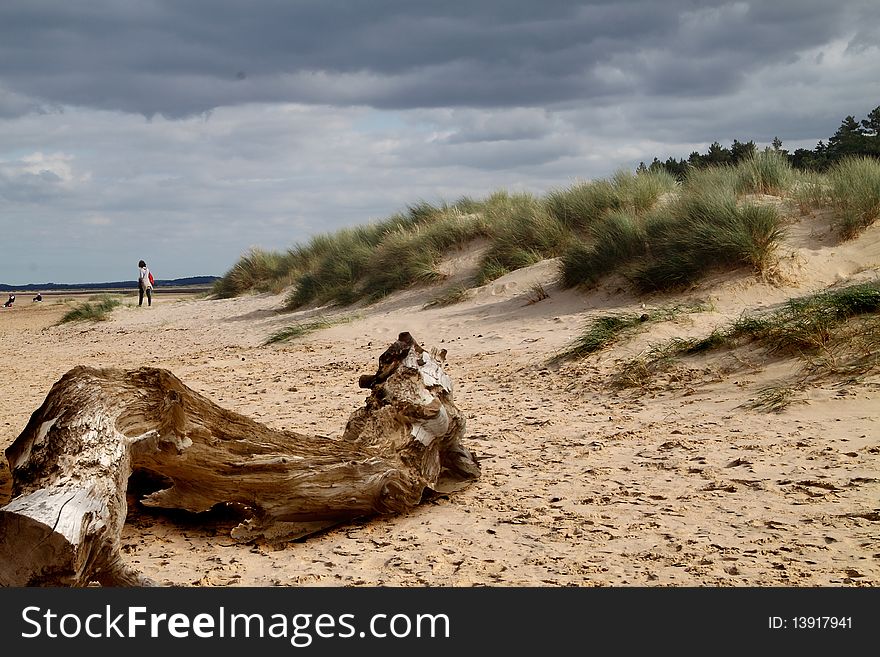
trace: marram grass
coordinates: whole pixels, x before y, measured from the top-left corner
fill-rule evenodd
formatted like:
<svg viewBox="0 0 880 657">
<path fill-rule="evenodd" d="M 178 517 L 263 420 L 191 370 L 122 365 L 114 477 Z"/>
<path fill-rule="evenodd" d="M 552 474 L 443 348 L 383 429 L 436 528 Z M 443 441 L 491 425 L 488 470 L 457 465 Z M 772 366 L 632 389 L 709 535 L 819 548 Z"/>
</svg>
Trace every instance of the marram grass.
<svg viewBox="0 0 880 657">
<path fill-rule="evenodd" d="M 281 329 L 273 333 L 267 338 L 263 344 L 266 345 L 285 342 L 306 336 L 317 331 L 338 325 L 352 322 L 356 317 L 347 315 L 345 316 L 330 318 L 321 318 L 299 322 Z"/>
<path fill-rule="evenodd" d="M 562 361 L 582 358 L 605 348 L 625 337 L 629 337 L 641 327 L 657 322 L 670 321 L 683 314 L 703 312 L 711 308 L 708 304 L 700 303 L 678 304 L 652 309 L 639 313 L 614 313 L 593 318 L 585 327 L 580 335 L 566 348 L 551 358 L 550 363 L 557 363 Z"/>
<path fill-rule="evenodd" d="M 830 201 L 836 212 L 834 224 L 843 239 L 851 239 L 857 236 L 880 217 L 880 160 L 866 157 L 845 158 L 827 173 Z"/>
<path fill-rule="evenodd" d="M 798 359 L 802 364 L 802 371 L 793 383 L 778 382 L 759 390 L 749 407 L 778 412 L 801 398 L 800 393 L 812 382 L 825 380 L 850 381 L 880 369 L 880 281 L 871 281 L 791 299 L 775 310 L 758 314 L 745 314 L 729 324 L 715 329 L 702 338 L 676 339 L 654 346 L 645 356 L 622 363 L 613 377 L 613 383 L 620 387 L 645 387 L 654 373 L 665 369 L 677 358 L 754 344 L 770 355 Z"/>
<path fill-rule="evenodd" d="M 595 285 L 602 277 L 619 273 L 640 293 L 661 292 L 690 287 L 713 270 L 745 269 L 764 276 L 775 262 L 777 247 L 785 233 L 786 219 L 775 206 L 757 203 L 746 195 L 771 194 L 790 198 L 802 212 L 824 207 L 832 209 L 834 226 L 844 240 L 855 237 L 880 217 L 880 162 L 866 157 L 842 160 L 824 175 L 794 172 L 783 154 L 767 149 L 733 166 L 691 167 L 681 184 L 665 171 L 616 172 L 612 177 L 554 189 L 541 198 L 529 193 L 500 190 L 483 199 L 464 197 L 451 204 L 420 201 L 381 221 L 319 235 L 280 254 L 255 249 L 244 255 L 214 287 L 217 296 L 234 296 L 250 290 L 279 292 L 287 289 L 287 309 L 326 304 L 345 305 L 359 301 L 374 302 L 385 295 L 412 285 L 441 280 L 438 266 L 449 250 L 483 238 L 488 243 L 473 282 L 477 286 L 547 258 L 561 258 L 561 281 L 568 287 Z"/>
<path fill-rule="evenodd" d="M 121 300 L 108 296 L 99 297 L 83 303 L 65 313 L 57 323 L 60 324 L 71 322 L 90 321 L 103 321 L 109 319 L 108 315 L 115 308 L 121 306 Z"/>
</svg>

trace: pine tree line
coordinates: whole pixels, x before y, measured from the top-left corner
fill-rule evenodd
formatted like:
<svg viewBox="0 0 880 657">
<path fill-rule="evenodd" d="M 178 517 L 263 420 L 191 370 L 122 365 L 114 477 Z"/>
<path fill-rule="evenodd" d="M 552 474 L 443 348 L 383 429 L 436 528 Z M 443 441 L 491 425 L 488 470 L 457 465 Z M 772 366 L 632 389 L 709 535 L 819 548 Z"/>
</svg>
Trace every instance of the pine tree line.
<svg viewBox="0 0 880 657">
<path fill-rule="evenodd" d="M 858 121 L 852 116 L 847 116 L 833 136 L 826 142 L 821 139 L 813 150 L 800 148 L 790 152 L 782 148 L 783 143 L 777 136 L 772 143 L 772 149 L 786 156 L 795 168 L 806 171 L 825 171 L 835 163 L 847 156 L 867 156 L 880 159 L 880 105 L 869 113 L 865 119 Z M 735 139 L 729 148 L 724 147 L 717 141 L 712 143 L 705 155 L 695 151 L 686 159 L 678 159 L 671 157 L 664 161 L 654 158 L 650 165 L 641 162 L 638 171 L 649 171 L 666 170 L 680 180 L 684 178 L 689 168 L 700 168 L 716 165 L 733 165 L 754 155 L 758 148 L 754 141 L 742 142 Z"/>
</svg>

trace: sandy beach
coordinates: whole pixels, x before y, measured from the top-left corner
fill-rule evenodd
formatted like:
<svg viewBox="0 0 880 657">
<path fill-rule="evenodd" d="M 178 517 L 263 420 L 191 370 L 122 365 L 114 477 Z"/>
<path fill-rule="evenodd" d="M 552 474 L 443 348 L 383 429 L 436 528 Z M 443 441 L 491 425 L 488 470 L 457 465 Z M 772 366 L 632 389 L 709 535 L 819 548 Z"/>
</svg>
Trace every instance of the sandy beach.
<svg viewBox="0 0 880 657">
<path fill-rule="evenodd" d="M 366 307 L 281 312 L 285 295 L 262 294 L 219 300 L 156 293 L 152 307 L 139 308 L 131 295 L 104 322 L 56 324 L 72 303 L 54 296 L 35 304 L 26 294 L 0 313 L 0 346 L 5 357 L 0 383 L 0 449 L 12 443 L 55 381 L 76 364 L 129 369 L 147 365 L 167 369 L 214 402 L 272 427 L 337 437 L 368 394 L 357 386 L 358 375 L 374 371 L 377 358 L 400 331 L 409 331 L 423 346 L 445 348 L 457 405 L 467 416 L 466 444 L 480 458 L 482 477 L 465 490 L 434 499 L 403 516 L 364 518 L 303 539 L 276 544 L 240 544 L 229 538 L 233 520 L 218 514 L 165 513 L 131 504 L 122 542 L 127 562 L 160 583 L 179 586 L 880 586 L 880 381 L 875 374 L 854 385 L 819 385 L 779 414 L 743 407 L 766 384 L 792 373 L 792 359 L 768 359 L 748 348 L 713 358 L 690 359 L 651 386 L 615 391 L 608 378 L 621 361 L 672 337 L 699 336 L 743 314 L 836 284 L 877 279 L 880 262 L 880 227 L 870 227 L 859 239 L 841 244 L 824 234 L 816 218 L 804 218 L 789 231 L 775 280 L 762 282 L 747 272 L 715 275 L 687 293 L 636 298 L 622 281 L 611 280 L 589 293 L 559 287 L 557 261 L 549 260 L 512 273 L 474 291 L 461 304 L 424 308 L 441 289 L 472 271 L 479 247 L 453 254 L 445 265 L 449 278 L 436 286 L 411 289 Z M 548 360 L 575 339 L 592 316 L 698 302 L 708 309 L 652 324 L 633 338 L 581 360 L 550 366 Z M 271 333 L 318 314 L 348 320 L 298 339 L 267 345 Z M 0 505 L 10 501 L 9 469 L 0 463 Z M 536 301 L 537 285 L 550 296 Z"/>
</svg>

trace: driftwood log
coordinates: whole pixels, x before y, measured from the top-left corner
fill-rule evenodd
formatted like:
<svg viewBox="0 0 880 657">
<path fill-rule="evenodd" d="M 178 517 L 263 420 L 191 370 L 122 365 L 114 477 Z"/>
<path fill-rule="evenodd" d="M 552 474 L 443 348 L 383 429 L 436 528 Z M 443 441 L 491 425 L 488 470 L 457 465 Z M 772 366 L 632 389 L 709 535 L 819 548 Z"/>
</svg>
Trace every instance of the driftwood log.
<svg viewBox="0 0 880 657">
<path fill-rule="evenodd" d="M 13 475 L 13 499 L 0 510 L 0 586 L 150 585 L 150 581 L 126 565 L 120 553 L 120 536 L 127 512 L 126 489 L 131 472 L 148 472 L 168 485 L 140 500 L 144 505 L 202 512 L 224 503 L 245 506 L 252 516 L 232 531 L 237 539 L 299 537 L 356 517 L 405 512 L 418 504 L 427 490 L 451 493 L 479 477 L 479 467 L 472 453 L 461 444 L 466 422 L 453 401 L 452 383 L 443 368 L 444 353 L 425 352 L 406 332 L 380 356 L 377 374 L 361 376 L 359 386 L 372 389 L 365 405 L 351 414 L 340 440 L 272 429 L 239 414 L 223 409 L 188 387 L 166 369 L 142 368 L 130 371 L 76 367 L 65 374 L 53 387 L 18 438 L 5 452 Z"/>
</svg>

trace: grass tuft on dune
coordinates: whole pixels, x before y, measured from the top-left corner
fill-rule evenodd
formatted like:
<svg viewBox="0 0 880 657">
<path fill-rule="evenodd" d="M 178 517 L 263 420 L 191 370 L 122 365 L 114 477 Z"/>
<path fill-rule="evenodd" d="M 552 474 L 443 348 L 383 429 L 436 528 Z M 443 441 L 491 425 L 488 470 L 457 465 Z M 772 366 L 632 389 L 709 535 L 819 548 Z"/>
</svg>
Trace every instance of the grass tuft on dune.
<svg viewBox="0 0 880 657">
<path fill-rule="evenodd" d="M 109 295 L 100 295 L 80 304 L 63 315 L 58 322 L 59 325 L 70 322 L 93 321 L 91 322 L 109 320 L 109 315 L 112 310 L 121 305 L 120 300 Z"/>
</svg>

